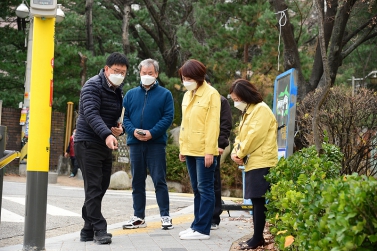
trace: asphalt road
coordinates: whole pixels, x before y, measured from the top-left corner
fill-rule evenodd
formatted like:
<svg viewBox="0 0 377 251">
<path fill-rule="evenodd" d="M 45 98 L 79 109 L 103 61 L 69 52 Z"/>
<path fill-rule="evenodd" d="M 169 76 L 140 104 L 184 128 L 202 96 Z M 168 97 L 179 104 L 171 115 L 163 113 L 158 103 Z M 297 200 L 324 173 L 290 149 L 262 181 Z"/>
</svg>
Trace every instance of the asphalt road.
<svg viewBox="0 0 377 251">
<path fill-rule="evenodd" d="M 78 231 L 83 227 L 83 221 L 81 217 L 81 209 L 84 199 L 84 191 L 82 187 L 63 186 L 55 184 L 48 184 L 48 190 L 46 224 L 46 238 L 47 238 Z M 3 193 L 0 230 L 0 247 L 19 244 L 23 244 L 24 225 L 25 205 L 26 183 L 4 181 L 3 188 Z M 130 190 L 108 190 L 103 200 L 102 207 L 103 216 L 107 219 L 108 225 L 126 221 L 133 215 L 132 200 L 132 195 Z M 193 198 L 191 194 L 170 193 L 170 211 L 172 213 L 193 204 Z M 146 216 L 158 215 L 159 212 L 154 192 L 147 192 L 147 197 Z"/>
</svg>

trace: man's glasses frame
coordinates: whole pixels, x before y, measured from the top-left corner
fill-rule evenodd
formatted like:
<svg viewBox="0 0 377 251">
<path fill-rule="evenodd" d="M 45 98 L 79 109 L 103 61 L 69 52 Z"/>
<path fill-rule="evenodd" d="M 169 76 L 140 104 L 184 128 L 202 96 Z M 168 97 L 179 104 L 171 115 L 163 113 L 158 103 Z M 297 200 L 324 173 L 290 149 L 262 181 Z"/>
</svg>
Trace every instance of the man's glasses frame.
<svg viewBox="0 0 377 251">
<path fill-rule="evenodd" d="M 114 71 L 115 74 L 121 74 L 122 76 L 126 76 L 127 72 L 125 71 L 126 72 L 122 72 L 116 69 L 114 69 L 109 66 L 107 67 Z"/>
</svg>

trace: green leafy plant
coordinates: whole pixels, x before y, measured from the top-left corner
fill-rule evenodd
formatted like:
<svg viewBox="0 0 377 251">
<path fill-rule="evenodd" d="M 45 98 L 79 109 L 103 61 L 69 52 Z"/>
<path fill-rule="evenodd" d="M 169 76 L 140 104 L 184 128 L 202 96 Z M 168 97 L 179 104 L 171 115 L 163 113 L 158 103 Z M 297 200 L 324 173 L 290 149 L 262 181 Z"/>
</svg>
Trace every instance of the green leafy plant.
<svg viewBox="0 0 377 251">
<path fill-rule="evenodd" d="M 190 180 L 188 172 L 186 167 L 186 163 L 179 160 L 179 147 L 173 144 L 167 144 L 166 151 L 167 166 L 167 170 L 166 179 L 170 181 L 175 181 L 181 183 L 183 186 L 183 192 L 189 192 L 191 189 Z"/>
<path fill-rule="evenodd" d="M 269 201 L 268 206 L 268 218 L 272 225 L 270 229 L 275 236 L 275 241 L 280 249 L 295 250 L 372 250 L 371 247 L 377 243 L 376 233 L 377 227 L 377 206 L 375 202 L 377 198 L 377 182 L 374 178 L 356 175 L 340 177 L 342 154 L 337 147 L 327 144 L 323 144 L 324 154 L 318 156 L 314 146 L 302 150 L 285 159 L 281 158 L 276 168 L 271 169 L 270 173 L 265 178 L 271 182 L 271 190 L 266 196 Z M 295 240 L 290 244 L 285 243 L 288 237 Z"/>
</svg>

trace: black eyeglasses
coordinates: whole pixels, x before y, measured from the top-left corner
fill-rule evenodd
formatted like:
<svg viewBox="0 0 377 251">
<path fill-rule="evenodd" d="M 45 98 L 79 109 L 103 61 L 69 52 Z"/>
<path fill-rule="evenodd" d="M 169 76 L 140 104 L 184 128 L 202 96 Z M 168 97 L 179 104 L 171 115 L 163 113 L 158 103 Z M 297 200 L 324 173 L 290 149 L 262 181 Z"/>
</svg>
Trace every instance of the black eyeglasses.
<svg viewBox="0 0 377 251">
<path fill-rule="evenodd" d="M 125 71 L 120 71 L 116 69 L 112 69 L 109 65 L 108 67 L 112 70 L 113 70 L 115 74 L 122 74 L 120 75 L 125 76 L 127 72 Z"/>
</svg>

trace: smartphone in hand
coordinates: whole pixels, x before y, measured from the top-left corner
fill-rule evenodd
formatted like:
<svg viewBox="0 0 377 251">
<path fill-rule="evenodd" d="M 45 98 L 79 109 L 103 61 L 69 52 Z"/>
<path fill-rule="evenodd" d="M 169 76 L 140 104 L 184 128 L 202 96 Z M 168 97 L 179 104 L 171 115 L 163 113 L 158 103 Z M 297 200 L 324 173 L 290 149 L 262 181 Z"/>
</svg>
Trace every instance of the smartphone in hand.
<svg viewBox="0 0 377 251">
<path fill-rule="evenodd" d="M 137 134 L 145 136 L 147 134 L 141 130 L 137 130 L 136 132 Z"/>
</svg>

